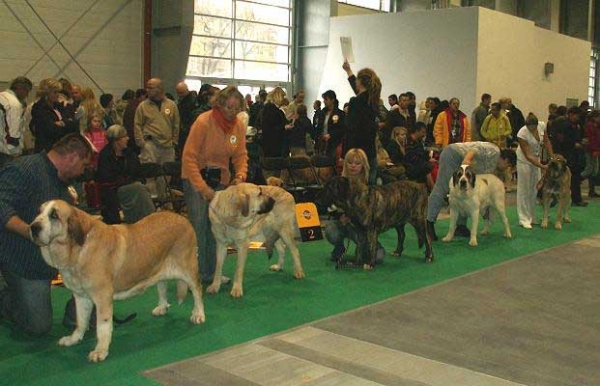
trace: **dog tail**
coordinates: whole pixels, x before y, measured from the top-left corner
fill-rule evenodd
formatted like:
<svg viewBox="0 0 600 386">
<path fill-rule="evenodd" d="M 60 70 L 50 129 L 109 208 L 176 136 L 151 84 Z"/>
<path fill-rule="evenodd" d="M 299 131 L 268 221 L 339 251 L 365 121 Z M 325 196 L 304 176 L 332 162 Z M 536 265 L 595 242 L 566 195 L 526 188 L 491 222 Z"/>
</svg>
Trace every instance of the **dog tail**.
<svg viewBox="0 0 600 386">
<path fill-rule="evenodd" d="M 188 286 L 184 281 L 180 280 L 177 283 L 177 294 L 178 304 L 182 304 L 185 298 L 188 291 Z"/>
</svg>

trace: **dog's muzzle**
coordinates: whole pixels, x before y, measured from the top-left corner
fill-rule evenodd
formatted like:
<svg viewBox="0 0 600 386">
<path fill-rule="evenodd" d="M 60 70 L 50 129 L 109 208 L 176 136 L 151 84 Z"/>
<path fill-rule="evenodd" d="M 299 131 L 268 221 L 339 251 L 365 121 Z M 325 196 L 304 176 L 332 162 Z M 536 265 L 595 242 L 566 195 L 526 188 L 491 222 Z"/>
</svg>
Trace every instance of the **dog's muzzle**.
<svg viewBox="0 0 600 386">
<path fill-rule="evenodd" d="M 460 179 L 459 182 L 459 188 L 462 190 L 466 190 L 468 187 L 468 181 L 465 179 Z"/>
<path fill-rule="evenodd" d="M 39 236 L 40 231 L 41 233 L 42 227 L 39 223 L 32 223 L 30 227 L 30 232 L 32 239 L 36 240 Z"/>
</svg>

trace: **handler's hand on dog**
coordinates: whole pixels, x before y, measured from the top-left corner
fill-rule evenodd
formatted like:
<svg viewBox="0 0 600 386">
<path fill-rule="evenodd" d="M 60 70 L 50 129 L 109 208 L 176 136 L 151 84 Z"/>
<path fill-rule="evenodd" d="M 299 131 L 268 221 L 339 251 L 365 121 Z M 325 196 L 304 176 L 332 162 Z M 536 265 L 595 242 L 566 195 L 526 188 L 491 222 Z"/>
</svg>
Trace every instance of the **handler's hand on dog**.
<svg viewBox="0 0 600 386">
<path fill-rule="evenodd" d="M 236 185 L 243 182 L 244 181 L 240 178 L 236 178 L 238 177 L 234 178 L 231 182 L 230 185 Z"/>
</svg>

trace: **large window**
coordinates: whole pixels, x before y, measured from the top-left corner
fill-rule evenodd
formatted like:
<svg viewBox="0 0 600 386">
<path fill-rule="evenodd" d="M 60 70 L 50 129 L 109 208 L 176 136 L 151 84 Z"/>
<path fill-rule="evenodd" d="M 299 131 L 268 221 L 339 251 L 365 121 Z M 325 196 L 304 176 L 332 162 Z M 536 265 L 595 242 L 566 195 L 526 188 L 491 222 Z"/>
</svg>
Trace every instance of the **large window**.
<svg viewBox="0 0 600 386">
<path fill-rule="evenodd" d="M 599 53 L 597 48 L 593 48 L 590 60 L 589 86 L 588 89 L 588 101 L 592 107 L 597 108 L 597 104 L 596 102 L 598 87 L 597 81 L 598 77 L 598 71 Z"/>
<path fill-rule="evenodd" d="M 338 0 L 339 3 L 341 3 L 358 6 L 365 8 L 373 9 L 385 12 L 390 12 L 390 0 Z"/>
<path fill-rule="evenodd" d="M 195 22 L 186 75 L 189 80 L 198 79 L 229 84 L 287 83 L 291 81 L 292 45 L 292 0 L 195 0 Z"/>
</svg>

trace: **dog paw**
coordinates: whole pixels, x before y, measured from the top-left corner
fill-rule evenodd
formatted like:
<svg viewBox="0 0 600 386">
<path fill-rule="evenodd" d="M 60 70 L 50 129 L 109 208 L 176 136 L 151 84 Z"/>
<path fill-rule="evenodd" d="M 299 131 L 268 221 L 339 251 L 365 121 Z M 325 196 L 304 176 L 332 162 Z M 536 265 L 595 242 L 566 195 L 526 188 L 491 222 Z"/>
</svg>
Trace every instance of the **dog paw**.
<svg viewBox="0 0 600 386">
<path fill-rule="evenodd" d="M 238 285 L 234 284 L 230 293 L 231 296 L 235 298 L 238 298 L 243 297 L 243 289 L 241 285 Z"/>
<path fill-rule="evenodd" d="M 214 294 L 218 293 L 220 289 L 220 285 L 212 284 L 207 288 L 206 293 L 210 294 Z"/>
<path fill-rule="evenodd" d="M 448 242 L 452 241 L 453 237 L 446 236 L 441 240 L 444 242 Z"/>
<path fill-rule="evenodd" d="M 489 229 L 483 229 L 481 233 L 479 234 L 484 235 L 489 235 L 490 232 Z"/>
<path fill-rule="evenodd" d="M 282 271 L 282 269 L 278 264 L 274 264 L 269 267 L 269 269 L 272 271 Z"/>
<path fill-rule="evenodd" d="M 82 340 L 82 337 L 74 336 L 74 334 L 62 337 L 58 342 L 59 345 L 68 347 L 78 343 Z"/>
<path fill-rule="evenodd" d="M 205 322 L 205 315 L 202 311 L 201 313 L 193 313 L 190 318 L 191 323 L 196 324 L 201 324 Z"/>
<path fill-rule="evenodd" d="M 555 229 L 557 230 L 561 230 L 562 228 L 562 223 L 560 222 L 556 222 L 555 225 Z"/>
<path fill-rule="evenodd" d="M 374 267 L 370 264 L 365 264 L 367 263 L 363 264 L 363 270 L 370 271 L 374 269 Z"/>
<path fill-rule="evenodd" d="M 391 255 L 396 257 L 400 257 L 401 256 L 403 251 L 396 250 L 392 252 L 391 251 Z"/>
<path fill-rule="evenodd" d="M 512 234 L 509 232 L 507 232 L 504 234 L 505 238 L 510 239 L 512 238 Z"/>
<path fill-rule="evenodd" d="M 97 362 L 104 361 L 108 355 L 108 351 L 106 350 L 97 350 L 95 349 L 88 354 L 88 360 L 91 362 Z"/>
<path fill-rule="evenodd" d="M 163 316 L 167 313 L 170 306 L 171 305 L 167 303 L 166 305 L 160 305 L 154 308 L 151 313 L 154 316 Z"/>
<path fill-rule="evenodd" d="M 571 223 L 571 219 L 568 217 L 567 217 L 562 220 L 566 223 Z"/>
<path fill-rule="evenodd" d="M 469 246 L 474 247 L 478 246 L 478 243 L 476 239 L 471 239 L 469 242 Z"/>
<path fill-rule="evenodd" d="M 303 270 L 299 270 L 299 271 L 294 272 L 294 278 L 297 279 L 301 279 L 305 278 L 305 274 Z"/>
<path fill-rule="evenodd" d="M 546 229 L 548 228 L 548 222 L 547 220 L 543 220 L 541 223 L 541 228 Z"/>
</svg>

